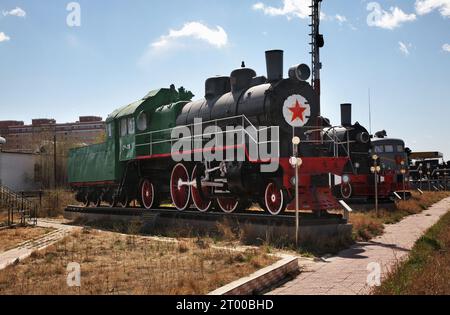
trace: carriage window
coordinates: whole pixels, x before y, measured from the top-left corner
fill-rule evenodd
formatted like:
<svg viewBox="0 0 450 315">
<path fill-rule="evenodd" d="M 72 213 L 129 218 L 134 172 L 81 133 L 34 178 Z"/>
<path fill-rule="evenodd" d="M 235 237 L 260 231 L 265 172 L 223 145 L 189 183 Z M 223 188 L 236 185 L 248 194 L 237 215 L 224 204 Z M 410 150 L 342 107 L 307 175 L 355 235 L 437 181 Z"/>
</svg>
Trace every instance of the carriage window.
<svg viewBox="0 0 450 315">
<path fill-rule="evenodd" d="M 375 153 L 383 153 L 384 152 L 383 147 L 384 146 L 376 146 L 375 149 Z"/>
<path fill-rule="evenodd" d="M 132 135 L 135 134 L 135 122 L 134 118 L 128 118 L 128 134 Z"/>
<path fill-rule="evenodd" d="M 139 131 L 145 131 L 147 128 L 147 116 L 145 112 L 141 112 L 138 117 L 137 120 L 137 127 Z"/>
<path fill-rule="evenodd" d="M 392 145 L 386 145 L 385 148 L 385 152 L 388 153 L 394 153 L 394 146 Z"/>
<path fill-rule="evenodd" d="M 397 152 L 400 152 L 398 153 L 404 152 L 404 146 L 402 145 L 398 145 L 397 148 Z"/>
<path fill-rule="evenodd" d="M 112 138 L 113 134 L 112 129 L 112 123 L 108 123 L 110 124 L 107 124 L 107 128 L 106 133 L 107 131 L 107 136 L 108 138 Z"/>
<path fill-rule="evenodd" d="M 127 119 L 125 118 L 123 118 L 120 123 L 121 131 L 121 137 L 126 136 L 127 134 Z"/>
</svg>

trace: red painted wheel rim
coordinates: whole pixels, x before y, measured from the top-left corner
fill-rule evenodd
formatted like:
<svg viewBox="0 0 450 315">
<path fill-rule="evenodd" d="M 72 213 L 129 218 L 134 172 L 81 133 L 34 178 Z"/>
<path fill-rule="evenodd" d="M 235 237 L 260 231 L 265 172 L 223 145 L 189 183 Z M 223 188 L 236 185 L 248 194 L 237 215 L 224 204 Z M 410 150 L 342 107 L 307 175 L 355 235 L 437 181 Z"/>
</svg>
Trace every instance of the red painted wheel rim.
<svg viewBox="0 0 450 315">
<path fill-rule="evenodd" d="M 141 195 L 142 203 L 145 209 L 150 209 L 153 207 L 154 199 L 154 187 L 152 183 L 148 180 L 144 180 L 143 184 L 142 182 Z"/>
<path fill-rule="evenodd" d="M 351 185 L 347 183 L 348 184 L 342 184 L 341 187 L 341 194 L 343 198 L 348 199 L 351 197 L 352 193 L 352 189 Z"/>
<path fill-rule="evenodd" d="M 190 188 L 185 185 L 180 186 L 179 184 L 180 180 L 184 182 L 189 182 L 189 176 L 186 168 L 181 164 L 177 164 L 174 168 L 172 172 L 171 179 L 170 190 L 173 203 L 177 209 L 181 211 L 186 210 L 189 206 L 190 192 Z"/>
<path fill-rule="evenodd" d="M 229 197 L 225 197 L 227 198 L 219 198 L 217 199 L 219 207 L 220 207 L 223 212 L 227 213 L 231 213 L 235 211 L 237 209 L 239 202 L 237 199 Z"/>
<path fill-rule="evenodd" d="M 284 198 L 282 190 L 278 188 L 276 184 L 274 183 L 269 183 L 266 188 L 265 195 L 265 204 L 268 211 L 273 215 L 277 215 L 283 210 Z"/>
<path fill-rule="evenodd" d="M 203 195 L 206 198 L 202 198 L 202 196 L 198 187 L 192 186 L 191 185 L 191 190 L 192 198 L 197 209 L 201 212 L 206 212 L 211 208 L 212 202 L 208 197 L 211 193 L 211 189 L 208 187 L 202 187 L 202 191 Z M 192 181 L 196 181 L 197 177 L 197 166 L 196 166 L 193 171 L 192 176 Z"/>
</svg>

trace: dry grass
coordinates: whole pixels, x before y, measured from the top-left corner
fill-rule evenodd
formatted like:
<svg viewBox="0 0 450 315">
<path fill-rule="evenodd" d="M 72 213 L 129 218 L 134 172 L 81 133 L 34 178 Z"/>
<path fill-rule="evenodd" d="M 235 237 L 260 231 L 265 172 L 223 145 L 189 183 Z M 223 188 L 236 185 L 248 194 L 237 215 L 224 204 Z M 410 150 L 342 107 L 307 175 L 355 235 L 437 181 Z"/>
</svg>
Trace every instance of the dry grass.
<svg viewBox="0 0 450 315">
<path fill-rule="evenodd" d="M 411 253 L 409 260 L 397 265 L 380 287 L 375 290 L 373 294 L 382 295 L 450 295 L 450 213 L 448 213 L 417 242 Z"/>
<path fill-rule="evenodd" d="M 13 248 L 24 242 L 38 238 L 50 232 L 51 229 L 38 228 L 26 227 L 17 227 L 8 229 L 0 230 L 0 252 L 3 252 Z"/>
<path fill-rule="evenodd" d="M 42 199 L 36 198 L 33 201 L 39 204 L 38 217 L 53 218 L 62 216 L 65 208 L 69 205 L 77 205 L 78 203 L 75 199 L 74 193 L 69 191 L 63 190 L 49 190 L 43 192 Z"/>
<path fill-rule="evenodd" d="M 392 210 L 382 209 L 381 208 L 378 214 L 373 210 L 361 212 L 355 212 L 350 214 L 350 223 L 353 224 L 354 238 L 357 241 L 367 241 L 375 237 L 383 234 L 385 224 L 394 224 L 399 222 L 407 216 L 417 214 L 427 209 L 434 204 L 445 198 L 450 197 L 450 192 L 426 192 L 422 195 L 418 193 L 414 192 L 410 200 L 396 202 L 395 206 Z"/>
<path fill-rule="evenodd" d="M 212 248 L 209 243 L 197 239 L 183 241 L 179 243 L 152 240 L 136 236 L 128 236 L 85 229 L 81 232 L 69 237 L 45 251 L 35 254 L 27 260 L 0 272 L 0 294 L 87 294 L 91 295 L 118 294 L 179 294 L 183 295 L 204 294 L 242 277 L 250 274 L 261 268 L 274 263 L 276 259 L 262 252 L 253 250 L 242 253 L 229 250 L 220 250 Z M 69 288 L 66 283 L 67 274 L 66 267 L 70 262 L 78 262 L 81 266 L 81 288 Z"/>
</svg>

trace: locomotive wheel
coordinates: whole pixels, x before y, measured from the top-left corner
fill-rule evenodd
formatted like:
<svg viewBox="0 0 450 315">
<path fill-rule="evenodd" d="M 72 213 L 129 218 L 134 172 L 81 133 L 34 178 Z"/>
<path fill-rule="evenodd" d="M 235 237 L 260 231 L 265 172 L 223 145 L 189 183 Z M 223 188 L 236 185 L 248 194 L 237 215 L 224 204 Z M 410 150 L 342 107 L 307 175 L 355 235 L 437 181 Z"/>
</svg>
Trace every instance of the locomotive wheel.
<svg viewBox="0 0 450 315">
<path fill-rule="evenodd" d="M 220 209 L 224 212 L 230 214 L 234 212 L 238 209 L 239 205 L 239 201 L 237 198 L 229 197 L 224 197 L 220 198 L 217 198 L 217 203 Z"/>
<path fill-rule="evenodd" d="M 199 169 L 196 165 L 192 173 L 192 181 L 196 181 L 196 185 L 192 186 L 191 187 L 191 193 L 194 204 L 198 211 L 202 212 L 206 212 L 210 210 L 212 206 L 212 201 L 209 197 L 211 193 L 211 188 L 209 187 L 201 187 L 201 180 L 198 180 L 198 175 Z"/>
<path fill-rule="evenodd" d="M 276 183 L 271 181 L 267 185 L 265 190 L 264 199 L 264 206 L 265 210 L 269 212 L 272 215 L 278 215 L 286 210 L 287 204 L 285 196 L 283 189 L 280 189 Z"/>
<path fill-rule="evenodd" d="M 84 207 L 87 208 L 90 206 L 91 202 L 88 195 L 86 195 L 85 200 L 83 204 Z"/>
<path fill-rule="evenodd" d="M 188 185 L 181 185 L 182 182 L 188 182 L 190 178 L 188 171 L 184 165 L 180 163 L 175 166 L 172 171 L 170 185 L 170 190 L 172 201 L 175 206 L 179 211 L 183 211 L 189 208 L 190 204 L 191 191 Z"/>
<path fill-rule="evenodd" d="M 342 183 L 341 186 L 341 194 L 342 198 L 346 199 L 350 199 L 352 197 L 353 193 L 353 189 L 350 183 Z"/>
<path fill-rule="evenodd" d="M 102 201 L 102 195 L 99 195 L 96 200 L 95 203 L 95 207 L 97 208 L 101 207 Z"/>
<path fill-rule="evenodd" d="M 140 202 L 141 206 L 148 210 L 152 209 L 154 207 L 155 203 L 155 188 L 153 184 L 150 180 L 146 179 L 142 181 L 141 188 L 141 197 Z"/>
<path fill-rule="evenodd" d="M 125 209 L 126 208 L 128 208 L 130 204 L 130 200 L 128 196 L 129 195 L 124 195 L 126 196 L 123 196 L 121 201 L 120 202 L 120 206 Z"/>
</svg>

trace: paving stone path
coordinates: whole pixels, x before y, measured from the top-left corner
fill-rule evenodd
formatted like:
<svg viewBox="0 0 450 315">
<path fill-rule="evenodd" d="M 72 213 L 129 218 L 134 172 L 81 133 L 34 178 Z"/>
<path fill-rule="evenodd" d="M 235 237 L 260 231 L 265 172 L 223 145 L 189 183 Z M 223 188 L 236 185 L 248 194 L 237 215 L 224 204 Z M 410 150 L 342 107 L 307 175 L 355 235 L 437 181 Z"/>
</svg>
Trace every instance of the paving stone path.
<svg viewBox="0 0 450 315">
<path fill-rule="evenodd" d="M 450 210 L 450 197 L 434 205 L 427 210 L 420 214 L 407 217 L 402 221 L 394 225 L 386 225 L 385 234 L 366 243 L 359 243 L 350 248 L 341 252 L 335 257 L 319 262 L 303 259 L 299 262 L 303 271 L 297 278 L 270 293 L 274 295 L 356 295 L 370 294 L 371 288 L 366 284 L 369 275 L 368 266 L 372 263 L 378 263 L 382 270 L 382 276 L 386 274 L 396 263 L 406 258 L 418 239 L 444 215 Z"/>
<path fill-rule="evenodd" d="M 24 242 L 17 247 L 6 252 L 0 253 L 0 270 L 2 270 L 8 266 L 17 262 L 17 261 L 21 261 L 29 257 L 33 252 L 37 251 L 42 250 L 56 243 L 74 231 L 80 228 L 60 224 L 49 221 L 43 221 L 39 220 L 38 227 L 47 228 L 51 228 L 55 230 L 47 234 L 40 238 Z"/>
</svg>

